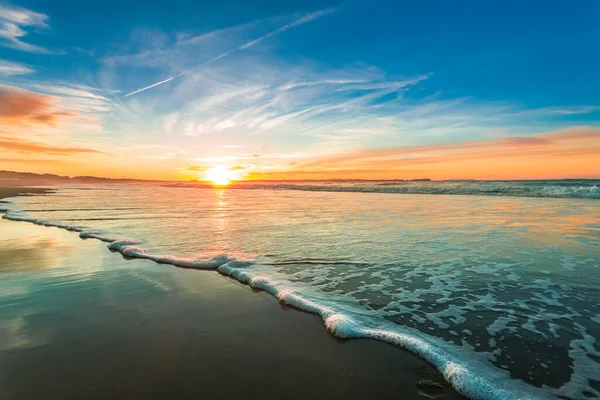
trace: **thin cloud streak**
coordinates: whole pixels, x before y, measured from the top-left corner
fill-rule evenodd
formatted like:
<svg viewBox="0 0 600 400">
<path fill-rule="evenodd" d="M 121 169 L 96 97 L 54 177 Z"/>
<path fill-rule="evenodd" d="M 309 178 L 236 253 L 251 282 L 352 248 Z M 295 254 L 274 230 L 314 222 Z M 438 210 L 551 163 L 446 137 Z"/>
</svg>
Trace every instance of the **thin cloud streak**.
<svg viewBox="0 0 600 400">
<path fill-rule="evenodd" d="M 435 163 L 515 156 L 531 157 L 539 155 L 545 156 L 570 155 L 572 152 L 598 154 L 600 150 L 600 130 L 587 127 L 579 127 L 557 132 L 546 133 L 530 136 L 508 137 L 485 141 L 467 141 L 444 144 L 427 145 L 372 149 L 348 152 L 344 154 L 329 156 L 303 165 L 303 169 L 322 170 L 342 168 L 374 167 L 386 166 L 387 168 L 427 163 Z"/>
<path fill-rule="evenodd" d="M 31 27 L 48 28 L 46 21 L 48 17 L 47 15 L 22 8 L 4 6 L 0 5 L 0 42 L 3 46 L 33 53 L 50 53 L 44 48 L 23 41 L 20 39 L 29 33 L 22 27 Z"/>
<path fill-rule="evenodd" d="M 187 73 L 196 69 L 202 66 L 208 65 L 233 53 L 242 50 L 250 48 L 263 41 L 286 31 L 292 28 L 312 21 L 323 16 L 331 13 L 335 11 L 335 9 L 327 9 L 308 14 L 289 23 L 256 39 L 246 43 L 239 47 L 224 53 L 200 65 L 182 72 L 176 76 L 168 78 L 162 81 L 155 83 L 143 88 L 136 90 L 125 95 L 127 97 L 147 90 L 171 81 L 182 76 Z"/>
<path fill-rule="evenodd" d="M 19 75 L 23 75 L 33 73 L 36 71 L 25 64 L 0 59 L 0 75 L 8 76 Z"/>
<path fill-rule="evenodd" d="M 335 9 L 328 9 L 315 12 L 307 15 L 294 21 L 279 28 L 259 38 L 249 42 L 241 46 L 237 50 L 247 49 L 269 38 L 277 35 L 288 30 L 289 29 L 312 21 L 320 17 L 335 11 Z"/>
<path fill-rule="evenodd" d="M 67 155 L 87 153 L 107 154 L 93 149 L 76 147 L 65 147 L 48 145 L 41 143 L 15 138 L 4 137 L 0 137 L 0 148 L 8 151 L 20 153 L 34 153 L 52 155 Z"/>
</svg>

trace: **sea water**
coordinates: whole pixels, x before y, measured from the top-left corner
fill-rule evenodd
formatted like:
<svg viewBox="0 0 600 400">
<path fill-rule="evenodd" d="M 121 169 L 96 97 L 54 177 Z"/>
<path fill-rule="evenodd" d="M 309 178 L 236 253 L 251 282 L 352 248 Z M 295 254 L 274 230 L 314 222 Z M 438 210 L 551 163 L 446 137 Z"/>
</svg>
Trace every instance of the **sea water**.
<svg viewBox="0 0 600 400">
<path fill-rule="evenodd" d="M 187 268 L 212 269 L 271 294 L 284 303 L 318 314 L 331 333 L 342 338 L 373 338 L 403 347 L 432 363 L 457 390 L 470 398 L 493 399 L 530 398 L 600 398 L 600 199 L 598 181 L 486 182 L 388 182 L 322 182 L 247 184 L 226 188 L 211 188 L 186 185 L 128 185 L 63 187 L 48 195 L 13 198 L 1 206 L 7 210 L 4 218 L 69 229 L 85 239 L 106 241 L 108 248 L 126 255 Z"/>
</svg>

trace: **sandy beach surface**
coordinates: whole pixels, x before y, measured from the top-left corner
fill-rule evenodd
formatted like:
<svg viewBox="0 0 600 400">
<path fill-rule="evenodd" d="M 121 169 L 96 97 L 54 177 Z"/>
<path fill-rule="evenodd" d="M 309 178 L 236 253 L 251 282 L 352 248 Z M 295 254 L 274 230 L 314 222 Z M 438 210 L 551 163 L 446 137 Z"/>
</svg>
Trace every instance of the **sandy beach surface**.
<svg viewBox="0 0 600 400">
<path fill-rule="evenodd" d="M 328 334 L 317 317 L 279 304 L 274 298 L 213 272 L 181 269 L 144 260 L 128 260 L 106 248 L 106 244 L 95 240 L 82 240 L 74 232 L 0 219 L 0 398 L 5 399 L 149 399 L 227 399 L 250 398 L 273 399 L 366 399 L 461 399 L 431 366 L 412 354 L 387 344 L 369 340 L 341 341 Z M 0 197 L 9 197 L 21 192 L 40 192 L 44 189 L 0 188 Z"/>
</svg>

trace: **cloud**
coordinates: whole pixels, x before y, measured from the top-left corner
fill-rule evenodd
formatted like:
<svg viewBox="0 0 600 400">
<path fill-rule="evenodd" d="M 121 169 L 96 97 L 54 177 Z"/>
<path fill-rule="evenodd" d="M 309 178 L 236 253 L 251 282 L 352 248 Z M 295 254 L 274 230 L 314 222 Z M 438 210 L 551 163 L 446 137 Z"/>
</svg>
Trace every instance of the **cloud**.
<svg viewBox="0 0 600 400">
<path fill-rule="evenodd" d="M 101 131 L 104 117 L 112 108 L 111 101 L 95 89 L 80 85 L 59 83 L 28 82 L 20 84 L 25 88 L 10 86 L 0 86 L 0 125 L 13 126 L 13 131 L 27 128 L 37 124 L 39 133 L 43 126 L 50 128 L 60 126 L 60 134 L 64 136 L 70 133 L 77 134 Z"/>
<path fill-rule="evenodd" d="M 29 157 L 25 158 L 10 158 L 2 157 L 1 161 L 4 164 L 30 164 L 53 165 L 57 165 L 64 166 L 71 163 L 63 159 L 33 159 Z"/>
<path fill-rule="evenodd" d="M 173 155 L 145 155 L 140 157 L 144 158 L 160 160 L 169 160 L 173 158 Z"/>
<path fill-rule="evenodd" d="M 33 83 L 27 86 L 41 92 L 66 96 L 84 98 L 89 98 L 108 101 L 108 99 L 101 95 L 92 92 L 96 89 L 80 85 L 58 84 Z"/>
<path fill-rule="evenodd" d="M 334 136 L 356 140 L 361 135 L 371 135 L 375 132 L 394 132 L 389 122 L 378 117 L 385 113 L 400 115 L 403 110 L 401 102 L 405 93 L 426 80 L 427 74 L 410 78 L 388 80 L 383 73 L 373 68 L 348 67 L 334 70 L 319 70 L 309 63 L 292 65 L 281 62 L 262 62 L 242 56 L 242 60 L 204 69 L 201 73 L 191 73 L 172 85 L 172 90 L 159 96 L 145 96 L 132 101 L 121 101 L 123 110 L 131 110 L 131 117 L 154 112 L 168 105 L 168 109 L 178 111 L 165 113 L 160 120 L 152 123 L 172 135 L 209 136 L 217 132 L 234 133 L 241 136 L 280 131 L 283 137 L 329 135 L 331 140 L 335 140 Z M 423 113 L 423 119 L 430 118 L 432 113 Z M 246 140 L 239 145 L 250 144 Z M 340 126 L 331 127 L 334 122 Z M 317 137 L 322 142 L 325 137 Z"/>
<path fill-rule="evenodd" d="M 286 31 L 294 27 L 307 23 L 327 14 L 331 13 L 335 11 L 335 9 L 328 9 L 326 10 L 322 10 L 312 13 L 306 15 L 293 21 L 292 22 L 266 34 L 241 46 L 237 49 L 233 51 L 249 48 L 267 39 L 277 35 Z"/>
<path fill-rule="evenodd" d="M 578 115 L 587 114 L 596 112 L 600 111 L 600 106 L 563 106 L 561 107 L 548 107 L 540 108 L 536 109 L 524 110 L 514 113 L 509 114 L 506 116 L 531 117 L 560 117 Z"/>
<path fill-rule="evenodd" d="M 539 149 L 552 148 L 554 152 L 556 147 L 567 149 L 573 145 L 585 146 L 587 140 L 600 140 L 600 130 L 589 128 L 574 128 L 565 131 L 522 137 L 511 137 L 494 140 L 482 141 L 467 141 L 451 143 L 430 145 L 395 147 L 365 150 L 329 158 L 327 162 L 341 163 L 346 162 L 355 162 L 361 160 L 367 160 L 372 161 L 378 159 L 391 160 L 409 156 L 416 156 L 420 159 L 433 159 L 450 155 L 454 157 L 467 157 L 474 155 L 478 157 L 482 154 L 513 152 L 527 153 Z"/>
<path fill-rule="evenodd" d="M 212 167 L 200 165 L 195 165 L 197 166 L 190 166 L 184 169 L 191 172 L 202 172 L 207 170 L 211 168 Z"/>
<path fill-rule="evenodd" d="M 471 174 L 459 178 L 475 177 L 488 168 L 496 168 L 495 173 L 501 173 L 505 169 L 524 163 L 537 163 L 548 166 L 548 172 L 560 168 L 560 159 L 590 158 L 600 160 L 600 129 L 584 127 L 579 127 L 561 131 L 529 136 L 503 138 L 484 141 L 465 141 L 442 144 L 372 149 L 346 152 L 342 154 L 327 156 L 295 166 L 290 174 L 299 176 L 330 175 L 337 176 L 345 174 L 346 177 L 358 177 L 388 171 L 388 178 L 399 172 L 427 172 L 433 177 L 451 177 L 456 168 L 463 168 L 460 173 Z M 479 166 L 469 171 L 468 166 Z"/>
<path fill-rule="evenodd" d="M 238 47 L 220 54 L 217 56 L 197 66 L 182 72 L 174 76 L 141 88 L 126 94 L 125 97 L 133 95 L 172 81 L 202 66 L 208 65 L 225 57 L 235 52 L 253 47 L 254 46 L 265 40 L 280 34 L 294 27 L 307 23 L 327 14 L 334 12 L 334 9 L 329 9 L 325 10 L 322 10 L 305 15 L 268 33 L 258 38 L 245 43 Z"/>
<path fill-rule="evenodd" d="M 56 100 L 54 97 L 41 94 L 4 86 L 0 86 L 0 102 L 3 106 L 0 110 L 0 124 L 14 125 L 42 124 L 56 126 L 59 120 L 65 117 L 74 116 L 69 112 L 55 110 Z"/>
<path fill-rule="evenodd" d="M 105 153 L 92 149 L 75 147 L 66 147 L 47 145 L 45 144 L 12 137 L 0 136 L 0 148 L 9 151 L 19 153 L 33 153 L 51 155 L 68 155 L 88 153 L 105 154 Z"/>
<path fill-rule="evenodd" d="M 50 95 L 56 98 L 57 102 L 63 110 L 74 113 L 81 114 L 101 114 L 112 110 L 112 103 L 110 99 L 101 94 L 101 90 L 87 86 L 81 85 L 58 82 L 49 83 L 43 82 L 30 82 L 22 84 L 22 86 L 33 91 Z"/>
<path fill-rule="evenodd" d="M 413 86 L 424 80 L 428 79 L 431 75 L 421 75 L 414 78 L 402 81 L 371 82 L 347 82 L 348 84 L 341 87 L 338 90 L 342 91 L 347 90 L 368 90 L 389 89 L 393 89 L 397 90 L 403 88 Z"/>
<path fill-rule="evenodd" d="M 47 15 L 22 8 L 12 7 L 4 5 L 0 5 L 0 44 L 12 48 L 28 52 L 37 53 L 48 53 L 49 51 L 41 47 L 25 42 L 21 39 L 29 33 L 24 28 L 48 28 L 47 21 L 48 17 Z"/>
<path fill-rule="evenodd" d="M 5 75 L 3 76 L 21 75 L 33 73 L 36 71 L 28 66 L 24 64 L 19 63 L 0 59 L 0 76 Z"/>
<path fill-rule="evenodd" d="M 550 139 L 542 137 L 515 137 L 509 138 L 503 140 L 504 143 L 508 145 L 525 146 L 531 145 L 529 146 L 547 145 L 553 143 Z"/>
<path fill-rule="evenodd" d="M 0 124 L 11 125 L 18 125 L 41 124 L 56 126 L 59 120 L 65 117 L 74 116 L 69 112 L 55 110 L 56 104 L 56 100 L 54 97 L 10 87 L 4 86 L 0 86 L 0 103 L 2 106 L 0 109 Z"/>
</svg>

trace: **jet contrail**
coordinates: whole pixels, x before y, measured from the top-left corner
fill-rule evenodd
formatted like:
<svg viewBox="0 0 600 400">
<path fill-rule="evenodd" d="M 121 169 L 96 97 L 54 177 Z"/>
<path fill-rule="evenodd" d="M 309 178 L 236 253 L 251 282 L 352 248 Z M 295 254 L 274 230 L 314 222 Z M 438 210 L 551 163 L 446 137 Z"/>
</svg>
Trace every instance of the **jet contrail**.
<svg viewBox="0 0 600 400">
<path fill-rule="evenodd" d="M 143 88 L 136 90 L 125 95 L 125 97 L 131 96 L 132 95 L 146 90 L 155 87 L 173 80 L 179 77 L 184 74 L 183 72 L 173 77 L 168 78 L 164 80 L 153 84 Z"/>
<path fill-rule="evenodd" d="M 335 11 L 335 9 L 327 9 L 308 14 L 300 18 L 273 31 L 268 33 L 261 37 L 247 43 L 236 49 L 235 51 L 248 48 L 253 46 L 262 41 L 285 31 L 289 29 L 303 24 L 309 22 L 322 16 L 331 13 Z"/>
<path fill-rule="evenodd" d="M 309 22 L 327 14 L 334 12 L 336 9 L 327 9 L 308 14 L 276 29 L 268 33 L 263 36 L 246 43 L 239 47 L 224 53 L 200 65 L 182 72 L 179 74 L 148 86 L 136 90 L 125 95 L 127 97 L 144 91 L 171 81 L 201 66 L 207 65 L 220 59 L 225 57 L 231 53 L 249 48 L 259 43 L 264 40 L 277 35 L 289 29 Z"/>
</svg>

